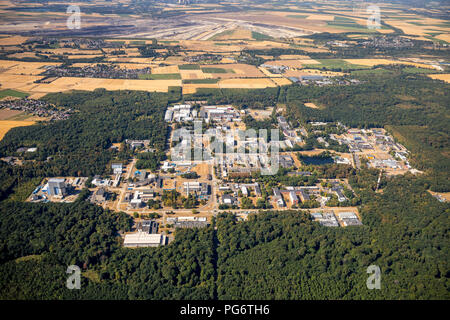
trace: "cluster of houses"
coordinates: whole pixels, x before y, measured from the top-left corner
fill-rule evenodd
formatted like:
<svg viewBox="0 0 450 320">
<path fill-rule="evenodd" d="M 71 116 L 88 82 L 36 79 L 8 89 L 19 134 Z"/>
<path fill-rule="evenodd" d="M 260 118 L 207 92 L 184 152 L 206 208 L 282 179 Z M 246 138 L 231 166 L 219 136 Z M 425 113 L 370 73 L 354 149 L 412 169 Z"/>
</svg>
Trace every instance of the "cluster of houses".
<svg viewBox="0 0 450 320">
<path fill-rule="evenodd" d="M 83 77 L 96 78 L 119 79 L 138 79 L 143 76 L 151 74 L 151 68 L 148 67 L 140 69 L 136 69 L 120 68 L 115 65 L 111 64 L 98 64 L 94 65 L 87 65 L 82 67 L 64 66 L 52 66 L 41 74 L 50 77 Z"/>
<path fill-rule="evenodd" d="M 12 110 L 17 110 L 25 112 L 34 115 L 32 116 L 44 117 L 50 120 L 65 120 L 74 112 L 70 109 L 59 109 L 51 105 L 46 102 L 39 100 L 31 99 L 23 98 L 25 99 L 11 100 L 5 100 L 0 102 L 0 109 L 6 108 Z"/>
</svg>

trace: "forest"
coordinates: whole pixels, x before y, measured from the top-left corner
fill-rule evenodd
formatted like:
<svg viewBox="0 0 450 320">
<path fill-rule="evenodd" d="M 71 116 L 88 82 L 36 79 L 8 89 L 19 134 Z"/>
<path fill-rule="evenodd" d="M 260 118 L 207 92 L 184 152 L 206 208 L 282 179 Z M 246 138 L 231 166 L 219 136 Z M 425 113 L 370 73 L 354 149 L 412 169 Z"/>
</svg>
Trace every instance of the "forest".
<svg viewBox="0 0 450 320">
<path fill-rule="evenodd" d="M 250 216 L 249 221 L 239 223 L 233 214 L 222 212 L 209 228 L 177 230 L 176 240 L 168 246 L 156 248 L 127 249 L 120 247 L 116 230 L 129 228 L 130 218 L 115 214 L 81 201 L 72 204 L 50 205 L 24 204 L 20 206 L 1 204 L 0 231 L 3 262 L 0 266 L 0 298 L 73 299 L 449 299 L 450 260 L 448 254 L 449 206 L 437 201 L 426 192 L 424 180 L 411 175 L 384 181 L 384 193 L 376 193 L 369 187 L 376 182 L 376 174 L 369 170 L 360 172 L 351 182 L 354 188 L 364 188 L 362 215 L 364 227 L 328 228 L 311 221 L 306 211 L 267 211 Z M 65 288 L 65 269 L 69 263 L 78 263 L 82 269 L 82 290 L 69 290 Z M 367 267 L 374 264 L 381 268 L 381 290 L 366 289 Z"/>
<path fill-rule="evenodd" d="M 37 147 L 37 151 L 30 156 L 23 166 L 7 166 L 1 161 L 0 166 L 0 176 L 6 176 L 0 186 L 0 195 L 18 183 L 23 183 L 34 177 L 69 176 L 89 176 L 100 175 L 109 173 L 109 164 L 116 160 L 128 160 L 130 153 L 126 147 L 119 151 L 110 148 L 113 143 L 120 143 L 127 139 L 148 139 L 154 148 L 156 159 L 162 158 L 161 152 L 165 147 L 168 130 L 163 120 L 164 111 L 168 103 L 169 95 L 134 91 L 119 91 L 111 92 L 100 88 L 91 92 L 84 92 L 76 91 L 66 94 L 50 94 L 43 98 L 47 102 L 76 111 L 68 120 L 49 122 L 42 122 L 32 126 L 15 128 L 9 131 L 0 142 L 0 156 L 12 156 L 17 155 L 16 150 L 21 147 Z M 143 156 L 139 161 L 141 166 L 158 167 L 150 153 L 145 160 Z"/>
</svg>

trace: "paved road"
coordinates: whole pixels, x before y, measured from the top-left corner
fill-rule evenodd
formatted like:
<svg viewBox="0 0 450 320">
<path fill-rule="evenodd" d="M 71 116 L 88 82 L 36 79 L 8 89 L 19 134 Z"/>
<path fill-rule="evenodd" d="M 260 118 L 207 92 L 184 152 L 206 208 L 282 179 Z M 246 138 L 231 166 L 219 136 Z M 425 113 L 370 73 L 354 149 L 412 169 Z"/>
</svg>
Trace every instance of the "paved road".
<svg viewBox="0 0 450 320">
<path fill-rule="evenodd" d="M 120 195 L 119 195 L 117 204 L 116 209 L 117 211 L 121 211 L 120 208 L 120 202 L 121 204 L 125 196 L 128 186 L 127 182 L 126 184 L 125 182 L 124 184 L 120 191 Z M 125 181 L 127 181 L 131 176 L 132 170 L 137 160 L 137 159 L 134 158 L 129 166 L 129 167 L 126 173 Z"/>
</svg>

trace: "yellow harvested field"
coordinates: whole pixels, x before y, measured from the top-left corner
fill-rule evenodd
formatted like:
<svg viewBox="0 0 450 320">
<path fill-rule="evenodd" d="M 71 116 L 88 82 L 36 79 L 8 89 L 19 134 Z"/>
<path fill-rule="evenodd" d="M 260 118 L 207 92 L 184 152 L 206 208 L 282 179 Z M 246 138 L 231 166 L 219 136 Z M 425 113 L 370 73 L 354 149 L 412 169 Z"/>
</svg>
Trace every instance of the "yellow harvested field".
<svg viewBox="0 0 450 320">
<path fill-rule="evenodd" d="M 221 63 L 227 64 L 228 63 L 232 63 L 236 62 L 232 59 L 224 57 L 220 62 Z"/>
<path fill-rule="evenodd" d="M 173 66 L 157 67 L 152 68 L 152 73 L 157 74 L 165 74 L 176 73 L 180 73 L 180 71 L 176 65 L 171 65 Z"/>
<path fill-rule="evenodd" d="M 8 54 L 8 58 L 16 58 L 20 59 L 25 58 L 36 58 L 36 54 L 33 52 L 18 52 L 20 53 L 16 53 L 9 55 Z"/>
<path fill-rule="evenodd" d="M 230 33 L 225 34 L 221 35 L 219 34 L 217 35 L 212 37 L 213 40 L 227 40 L 244 39 L 251 40 L 252 38 L 252 32 L 248 29 L 240 27 L 239 27 L 235 29 Z"/>
<path fill-rule="evenodd" d="M 9 130 L 15 127 L 27 126 L 31 125 L 35 123 L 34 121 L 15 121 L 1 120 L 0 123 L 0 140 L 2 139 Z"/>
<path fill-rule="evenodd" d="M 391 64 L 398 64 L 411 65 L 416 67 L 432 69 L 436 69 L 432 65 L 403 61 L 384 59 L 343 59 L 346 61 L 353 64 L 368 66 L 373 66 L 382 64 L 386 65 Z"/>
<path fill-rule="evenodd" d="M 203 73 L 203 71 L 202 70 L 180 70 L 179 72 L 181 75 L 181 77 L 183 80 L 188 79 L 204 79 L 208 77 Z"/>
<path fill-rule="evenodd" d="M 1 73 L 0 76 L 0 82 L 2 89 L 17 89 L 21 90 L 26 91 L 31 87 L 37 85 L 33 82 L 44 77 L 39 76 L 23 75 L 18 75 L 5 73 Z"/>
<path fill-rule="evenodd" d="M 17 115 L 21 114 L 23 112 L 18 110 L 14 110 L 3 108 L 5 109 L 0 109 L 0 120 L 6 120 Z"/>
<path fill-rule="evenodd" d="M 313 14 L 311 15 L 310 15 L 305 19 L 310 20 L 318 20 L 329 21 L 333 21 L 335 16 L 331 15 Z"/>
<path fill-rule="evenodd" d="M 21 44 L 24 42 L 29 38 L 27 37 L 17 36 L 14 36 L 10 37 L 0 38 L 0 41 L 2 45 L 16 45 Z"/>
<path fill-rule="evenodd" d="M 426 35 L 427 28 L 428 27 L 411 24 L 407 22 L 400 20 L 386 20 L 386 23 L 395 27 L 402 30 L 405 34 L 424 36 Z"/>
<path fill-rule="evenodd" d="M 271 79 L 276 85 L 281 86 L 286 85 L 290 85 L 292 82 L 290 80 L 283 77 L 279 78 L 273 78 Z"/>
<path fill-rule="evenodd" d="M 227 64 L 223 65 L 213 65 L 210 67 L 214 67 L 227 69 L 231 69 L 235 72 L 237 76 L 250 77 L 265 77 L 265 75 L 256 67 L 251 65 L 241 64 Z"/>
<path fill-rule="evenodd" d="M 319 107 L 313 103 L 304 103 L 305 106 L 311 108 L 315 109 L 319 109 Z"/>
<path fill-rule="evenodd" d="M 273 83 L 270 79 L 266 78 L 260 78 L 256 79 L 225 79 L 220 81 L 219 83 L 219 87 L 222 88 L 259 88 L 276 87 L 275 83 Z"/>
<path fill-rule="evenodd" d="M 50 62 L 46 63 L 40 62 L 27 62 L 7 60 L 0 60 L 0 70 L 3 70 L 3 73 L 23 75 L 36 75 L 41 73 L 45 71 L 44 66 L 51 66 L 60 65 L 60 63 L 54 63 Z"/>
<path fill-rule="evenodd" d="M 428 76 L 433 79 L 443 80 L 444 81 L 448 83 L 450 83 L 450 74 L 429 74 Z"/>
<path fill-rule="evenodd" d="M 329 50 L 327 48 L 321 47 L 320 48 L 316 47 L 302 46 L 300 49 L 306 52 L 311 52 L 315 53 L 322 52 L 328 52 Z"/>
<path fill-rule="evenodd" d="M 97 88 L 104 88 L 108 90 L 139 90 L 155 92 L 167 92 L 169 86 L 181 86 L 181 80 L 144 80 L 112 79 L 86 78 L 64 77 L 65 78 L 60 78 L 48 84 L 40 84 L 31 90 L 33 92 L 56 92 L 72 90 L 86 90 L 91 91 Z"/>
<path fill-rule="evenodd" d="M 42 92 L 37 92 L 39 93 L 34 93 L 29 96 L 28 98 L 31 99 L 39 99 L 46 95 L 48 93 Z"/>
<path fill-rule="evenodd" d="M 182 90 L 183 94 L 192 94 L 197 92 L 197 89 L 202 88 L 209 88 L 218 89 L 219 87 L 217 83 L 215 84 L 183 84 Z"/>
<path fill-rule="evenodd" d="M 437 39 L 445 41 L 449 43 L 450 43 L 450 33 L 446 33 L 442 34 L 434 37 Z"/>
</svg>

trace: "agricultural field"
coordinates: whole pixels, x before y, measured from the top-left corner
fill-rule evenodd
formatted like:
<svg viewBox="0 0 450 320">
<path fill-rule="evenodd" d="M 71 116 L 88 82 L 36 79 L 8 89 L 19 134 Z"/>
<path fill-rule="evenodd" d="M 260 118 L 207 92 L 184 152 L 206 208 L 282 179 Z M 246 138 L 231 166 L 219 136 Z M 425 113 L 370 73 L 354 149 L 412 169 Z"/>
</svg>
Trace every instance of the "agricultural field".
<svg viewBox="0 0 450 320">
<path fill-rule="evenodd" d="M 3 138 L 9 130 L 13 128 L 18 127 L 33 125 L 36 122 L 32 121 L 18 121 L 4 120 L 0 120 L 0 140 L 3 139 Z"/>
<path fill-rule="evenodd" d="M 427 76 L 431 77 L 429 78 L 441 80 L 446 82 L 449 83 L 450 83 L 450 74 L 431 74 Z"/>
<path fill-rule="evenodd" d="M 181 86 L 184 92 L 192 93 L 201 88 L 259 88 L 288 85 L 296 78 L 311 75 L 330 77 L 341 77 L 385 72 L 383 69 L 372 70 L 375 65 L 402 64 L 417 68 L 404 71 L 411 73 L 432 73 L 423 70 L 434 70 L 438 79 L 445 70 L 439 68 L 437 60 L 430 57 L 423 61 L 409 61 L 407 57 L 394 57 L 380 55 L 376 57 L 351 57 L 333 58 L 332 54 L 337 48 L 329 45 L 326 38 L 321 39 L 321 33 L 341 35 L 347 39 L 341 41 L 343 48 L 359 45 L 358 41 L 369 40 L 374 36 L 384 36 L 402 30 L 404 38 L 431 41 L 441 45 L 449 40 L 449 26 L 446 20 L 428 17 L 424 12 L 416 11 L 412 12 L 401 5 L 380 4 L 384 21 L 380 29 L 368 29 L 367 22 L 369 15 L 362 4 L 355 5 L 337 2 L 330 2 L 307 6 L 291 2 L 284 4 L 264 4 L 256 8 L 238 5 L 239 10 L 230 10 L 224 4 L 190 4 L 190 9 L 180 5 L 158 7 L 165 20 L 164 25 L 137 12 L 132 14 L 119 13 L 121 9 L 112 4 L 118 13 L 103 14 L 94 4 L 87 5 L 90 11 L 84 14 L 84 25 L 95 30 L 95 36 L 100 37 L 98 43 L 54 41 L 44 45 L 27 34 L 38 27 L 46 31 L 46 36 L 52 37 L 51 29 L 60 30 L 53 35 L 64 38 L 65 13 L 51 11 L 38 13 L 28 9 L 8 10 L 9 18 L 0 23 L 0 35 L 2 42 L 0 53 L 0 89 L 11 89 L 29 93 L 32 98 L 41 97 L 47 93 L 80 89 L 92 90 L 98 87 L 109 89 L 130 89 L 165 92 L 172 86 Z M 46 70 L 63 65 L 63 62 L 74 68 L 87 68 L 102 64 L 130 71 L 150 68 L 151 72 L 139 75 L 133 79 L 113 78 L 94 78 L 87 75 L 76 77 L 69 76 L 49 77 L 42 76 Z M 153 54 L 143 56 L 140 49 L 157 43 Z M 132 30 L 127 27 L 118 28 L 108 33 L 103 26 L 110 25 L 113 20 L 117 26 L 132 26 Z M 275 72 L 262 64 L 287 68 L 282 72 Z M 21 35 L 6 35 L 13 26 L 21 31 Z M 120 3 L 134 5 L 131 1 L 125 0 Z M 53 18 L 50 26 L 44 19 Z M 90 30 L 82 35 L 89 36 Z"/>
</svg>

